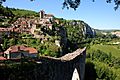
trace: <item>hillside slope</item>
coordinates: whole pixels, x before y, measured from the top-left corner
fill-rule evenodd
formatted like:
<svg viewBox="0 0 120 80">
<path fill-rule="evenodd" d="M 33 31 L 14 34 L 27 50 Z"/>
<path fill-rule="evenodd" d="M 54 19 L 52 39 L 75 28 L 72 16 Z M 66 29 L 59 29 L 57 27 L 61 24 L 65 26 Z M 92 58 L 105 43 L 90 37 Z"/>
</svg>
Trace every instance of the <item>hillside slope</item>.
<svg viewBox="0 0 120 80">
<path fill-rule="evenodd" d="M 87 52 L 94 52 L 92 51 L 96 50 L 94 51 L 99 50 L 101 51 L 109 54 L 110 52 L 114 57 L 118 57 L 116 58 L 120 57 L 120 50 L 116 44 L 116 46 L 114 45 L 102 45 L 98 44 L 90 46 L 90 50 L 89 48 Z"/>
</svg>

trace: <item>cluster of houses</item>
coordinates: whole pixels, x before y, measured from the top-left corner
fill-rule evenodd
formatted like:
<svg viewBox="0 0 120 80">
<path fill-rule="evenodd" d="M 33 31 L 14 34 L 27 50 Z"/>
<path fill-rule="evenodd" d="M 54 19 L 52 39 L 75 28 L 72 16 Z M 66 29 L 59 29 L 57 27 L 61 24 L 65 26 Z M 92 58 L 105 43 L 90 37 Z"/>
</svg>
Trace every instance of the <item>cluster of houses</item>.
<svg viewBox="0 0 120 80">
<path fill-rule="evenodd" d="M 40 34 L 36 34 L 36 31 L 40 32 L 40 27 L 43 27 L 48 28 L 52 30 L 53 26 L 53 23 L 59 24 L 59 20 L 55 20 L 53 15 L 51 14 L 45 14 L 45 11 L 41 10 L 39 13 L 40 16 L 36 18 L 19 18 L 12 24 L 11 25 L 11 26 L 6 28 L 2 27 L 0 29 L 0 39 L 3 33 L 7 35 L 8 36 L 10 36 L 11 32 L 22 33 L 32 34 L 34 36 L 32 37 L 39 38 L 45 38 L 45 37 L 42 33 Z M 21 45 L 17 45 L 9 47 L 6 51 L 2 52 L 0 52 L 0 60 L 15 59 L 19 59 L 23 57 L 37 57 L 38 53 L 38 51 L 34 48 L 29 47 Z M 39 25 L 41 26 L 38 26 Z"/>
<path fill-rule="evenodd" d="M 40 17 L 38 18 L 32 18 L 34 19 L 28 18 L 18 18 L 13 24 L 12 23 L 10 27 L 6 28 L 0 28 L 0 37 L 4 32 L 4 34 L 9 35 L 10 35 L 11 32 L 21 33 L 25 33 L 34 35 L 35 38 L 40 38 L 41 35 L 40 34 L 36 34 L 36 31 L 39 31 L 40 33 L 40 26 L 39 27 L 38 29 L 37 25 L 45 26 L 44 27 L 48 28 L 52 30 L 53 26 L 53 23 L 55 23 L 59 24 L 59 20 L 54 20 L 54 16 L 51 14 L 45 14 L 45 11 L 41 10 L 39 13 Z"/>
<path fill-rule="evenodd" d="M 32 58 L 34 58 L 38 56 L 38 52 L 35 48 L 29 47 L 22 45 L 17 45 L 9 47 L 6 51 L 2 52 L 0 52 L 0 60 L 14 59 L 19 59 L 27 57 Z"/>
<path fill-rule="evenodd" d="M 116 32 L 111 32 L 111 34 L 116 35 L 118 37 L 120 37 L 120 31 L 114 31 Z"/>
<path fill-rule="evenodd" d="M 120 37 L 120 31 L 114 31 L 110 33 L 113 35 L 117 35 L 115 36 Z M 102 34 L 107 35 L 109 33 L 105 32 L 102 32 Z"/>
</svg>

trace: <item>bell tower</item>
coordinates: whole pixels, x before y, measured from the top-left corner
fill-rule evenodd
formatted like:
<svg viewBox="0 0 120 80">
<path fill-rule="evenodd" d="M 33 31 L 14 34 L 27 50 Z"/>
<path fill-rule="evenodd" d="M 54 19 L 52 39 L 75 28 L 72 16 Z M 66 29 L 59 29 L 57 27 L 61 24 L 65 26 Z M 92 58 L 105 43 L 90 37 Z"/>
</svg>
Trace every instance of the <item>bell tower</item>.
<svg viewBox="0 0 120 80">
<path fill-rule="evenodd" d="M 39 13 L 40 19 L 43 19 L 45 15 L 45 11 L 43 10 L 42 9 Z"/>
</svg>

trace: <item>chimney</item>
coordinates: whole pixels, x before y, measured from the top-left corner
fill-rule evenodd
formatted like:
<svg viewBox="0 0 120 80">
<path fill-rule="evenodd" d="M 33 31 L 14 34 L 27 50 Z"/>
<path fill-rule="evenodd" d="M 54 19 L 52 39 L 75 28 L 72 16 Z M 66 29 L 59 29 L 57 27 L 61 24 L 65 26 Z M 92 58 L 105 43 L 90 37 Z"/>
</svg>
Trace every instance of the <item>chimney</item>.
<svg viewBox="0 0 120 80">
<path fill-rule="evenodd" d="M 20 46 L 18 46 L 18 51 L 20 51 Z"/>
</svg>

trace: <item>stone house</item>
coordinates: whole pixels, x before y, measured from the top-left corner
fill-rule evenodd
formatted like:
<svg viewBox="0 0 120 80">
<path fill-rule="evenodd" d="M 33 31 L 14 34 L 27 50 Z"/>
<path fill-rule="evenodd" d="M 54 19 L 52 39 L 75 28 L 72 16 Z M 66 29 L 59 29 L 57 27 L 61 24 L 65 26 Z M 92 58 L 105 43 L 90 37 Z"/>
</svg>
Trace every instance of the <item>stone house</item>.
<svg viewBox="0 0 120 80">
<path fill-rule="evenodd" d="M 27 51 L 29 57 L 34 58 L 32 57 L 37 57 L 38 55 L 38 51 L 34 48 L 28 47 L 23 50 L 26 51 Z"/>
<path fill-rule="evenodd" d="M 39 13 L 40 19 L 49 19 L 53 20 L 54 16 L 51 14 L 45 14 L 45 11 L 43 10 L 42 9 Z"/>
<path fill-rule="evenodd" d="M 7 49 L 4 53 L 4 56 L 8 59 L 18 59 L 26 57 L 32 57 L 30 58 L 37 57 L 38 53 L 38 52 L 35 48 L 27 47 L 22 45 L 16 46 L 17 45 L 13 46 L 12 46 Z"/>
<path fill-rule="evenodd" d="M 0 35 L 1 37 L 3 33 L 4 34 L 8 36 L 9 36 L 12 31 L 13 33 L 13 28 L 0 28 Z"/>
</svg>

